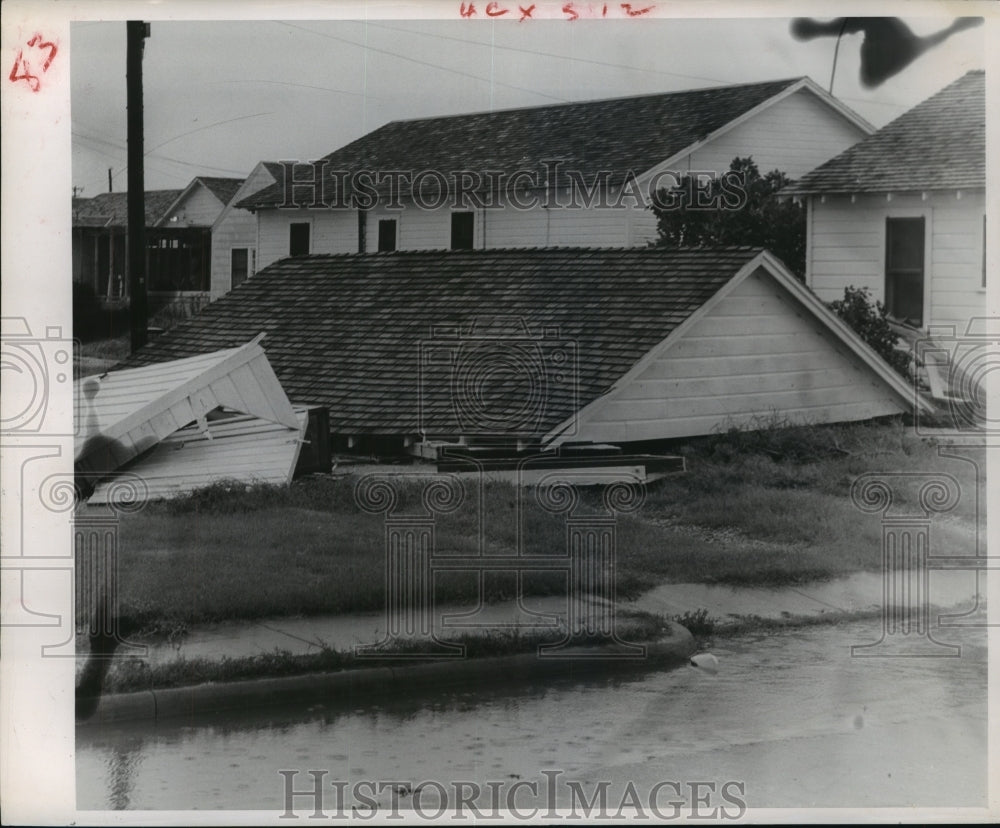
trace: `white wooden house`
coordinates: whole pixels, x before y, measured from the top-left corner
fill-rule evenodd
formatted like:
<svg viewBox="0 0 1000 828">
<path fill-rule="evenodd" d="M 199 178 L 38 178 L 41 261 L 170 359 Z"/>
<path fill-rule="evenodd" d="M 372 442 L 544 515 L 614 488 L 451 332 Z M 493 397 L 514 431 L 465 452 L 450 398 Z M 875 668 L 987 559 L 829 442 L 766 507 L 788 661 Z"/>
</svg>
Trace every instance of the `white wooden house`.
<svg viewBox="0 0 1000 828">
<path fill-rule="evenodd" d="M 986 269 L 985 250 L 987 231 L 985 208 L 985 73 L 972 70 L 863 141 L 813 171 L 781 192 L 806 199 L 808 207 L 807 283 L 824 302 L 842 298 L 846 287 L 867 288 L 875 299 L 884 302 L 891 317 L 918 331 L 940 326 L 952 326 L 960 336 L 973 318 L 985 316 Z"/>
<path fill-rule="evenodd" d="M 751 156 L 762 172 L 778 168 L 795 179 L 872 133 L 870 124 L 807 78 L 389 123 L 310 165 L 287 166 L 280 181 L 236 203 L 258 215 L 257 267 L 298 254 L 372 252 L 402 250 L 578 246 L 643 246 L 657 238 L 655 214 L 646 208 L 651 192 L 674 185 L 677 177 L 694 172 L 722 175 L 736 156 Z M 392 182 L 376 180 L 392 172 L 407 176 L 393 199 Z M 422 207 L 409 196 L 419 183 L 426 185 Z M 376 195 L 358 208 L 349 195 Z M 436 202 L 433 195 L 442 188 L 441 175 L 450 196 Z M 459 198 L 459 190 L 480 197 Z"/>
<path fill-rule="evenodd" d="M 89 285 L 97 296 L 112 302 L 126 298 L 128 292 L 127 263 L 127 192 L 110 192 L 87 198 L 74 198 L 72 204 L 72 277 L 74 282 Z M 182 194 L 181 190 L 145 191 L 144 205 L 147 234 L 156 226 L 163 213 Z"/>
<path fill-rule="evenodd" d="M 241 201 L 277 182 L 283 173 L 281 165 L 270 162 L 260 162 L 241 184 L 215 219 L 211 229 L 211 299 L 217 299 L 253 275 L 257 268 L 258 228 L 256 216 L 248 210 L 235 206 Z"/>
<path fill-rule="evenodd" d="M 213 228 L 242 183 L 241 179 L 198 176 L 182 190 L 146 191 L 145 196 L 147 290 L 157 306 L 174 301 L 188 301 L 196 308 L 207 301 L 212 282 Z M 127 192 L 112 192 L 85 199 L 73 199 L 73 279 L 92 285 L 97 295 L 108 300 L 126 299 L 128 294 L 127 251 Z"/>
<path fill-rule="evenodd" d="M 171 291 L 180 296 L 195 294 L 207 298 L 211 283 L 212 227 L 241 184 L 241 179 L 198 176 L 194 178 L 173 202 L 167 207 L 154 226 L 155 231 L 147 242 L 150 247 L 157 246 L 158 256 L 149 258 L 147 279 L 152 290 Z"/>
</svg>

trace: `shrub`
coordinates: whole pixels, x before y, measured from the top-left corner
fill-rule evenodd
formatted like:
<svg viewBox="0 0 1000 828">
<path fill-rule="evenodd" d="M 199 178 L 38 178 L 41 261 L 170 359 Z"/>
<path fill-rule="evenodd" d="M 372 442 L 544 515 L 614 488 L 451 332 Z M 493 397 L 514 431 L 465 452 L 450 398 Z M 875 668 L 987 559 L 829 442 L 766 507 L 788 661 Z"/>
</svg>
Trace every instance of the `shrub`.
<svg viewBox="0 0 1000 828">
<path fill-rule="evenodd" d="M 896 349 L 899 338 L 889 323 L 885 306 L 879 301 L 873 302 L 867 288 L 857 288 L 850 286 L 845 289 L 844 298 L 830 303 L 830 308 L 881 357 L 895 370 L 906 379 L 910 379 L 910 353 Z"/>
<path fill-rule="evenodd" d="M 791 199 L 779 200 L 775 195 L 792 182 L 783 171 L 775 170 L 762 175 L 752 158 L 735 157 L 727 172 L 704 188 L 697 177 L 683 176 L 675 187 L 659 191 L 652 207 L 657 217 L 659 245 L 671 248 L 737 246 L 763 247 L 773 253 L 801 280 L 805 274 L 806 222 L 805 208 Z M 698 196 L 714 206 L 706 209 L 697 203 Z M 733 198 L 737 192 L 741 196 L 734 205 Z"/>
<path fill-rule="evenodd" d="M 715 632 L 716 624 L 715 619 L 709 617 L 707 608 L 700 608 L 694 611 L 688 610 L 680 615 L 673 615 L 672 620 L 684 627 L 694 636 L 710 636 Z"/>
</svg>

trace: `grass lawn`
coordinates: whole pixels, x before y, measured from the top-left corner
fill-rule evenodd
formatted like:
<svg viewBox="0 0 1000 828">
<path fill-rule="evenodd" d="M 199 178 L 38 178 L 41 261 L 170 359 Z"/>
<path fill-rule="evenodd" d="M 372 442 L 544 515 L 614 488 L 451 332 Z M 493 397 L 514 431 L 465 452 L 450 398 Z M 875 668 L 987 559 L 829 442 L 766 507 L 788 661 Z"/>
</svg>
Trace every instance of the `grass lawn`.
<svg viewBox="0 0 1000 828">
<path fill-rule="evenodd" d="M 680 446 L 689 471 L 650 485 L 641 510 L 617 517 L 617 582 L 619 596 L 632 596 L 663 582 L 696 582 L 770 586 L 803 582 L 881 568 L 881 516 L 863 513 L 849 500 L 852 481 L 864 471 L 945 472 L 958 479 L 964 496 L 955 510 L 933 522 L 934 547 L 958 554 L 973 551 L 977 505 L 972 494 L 985 478 L 972 463 L 940 457 L 934 444 L 900 423 L 772 429 L 757 433 L 730 432 Z M 307 477 L 285 489 L 221 484 L 175 501 L 153 504 L 123 519 L 120 534 L 120 602 L 125 610 L 139 615 L 151 630 L 170 632 L 201 623 L 272 616 L 381 611 L 385 605 L 384 516 L 365 513 L 355 503 L 353 478 Z M 487 483 L 480 502 L 468 482 L 465 506 L 437 519 L 437 550 L 475 555 L 481 530 L 487 553 L 513 553 L 521 536 L 528 554 L 564 554 L 565 518 L 540 509 L 532 492 L 520 493 L 510 484 Z M 438 603 L 474 602 L 480 588 L 473 574 L 441 572 L 434 577 Z M 523 589 L 530 594 L 564 594 L 566 577 L 560 573 L 524 574 Z M 509 598 L 517 593 L 513 574 L 493 573 L 485 576 L 486 600 Z M 403 487 L 397 514 L 420 513 L 418 483 Z M 583 490 L 578 514 L 603 511 L 595 493 Z M 916 485 L 901 491 L 897 504 L 917 504 Z"/>
</svg>

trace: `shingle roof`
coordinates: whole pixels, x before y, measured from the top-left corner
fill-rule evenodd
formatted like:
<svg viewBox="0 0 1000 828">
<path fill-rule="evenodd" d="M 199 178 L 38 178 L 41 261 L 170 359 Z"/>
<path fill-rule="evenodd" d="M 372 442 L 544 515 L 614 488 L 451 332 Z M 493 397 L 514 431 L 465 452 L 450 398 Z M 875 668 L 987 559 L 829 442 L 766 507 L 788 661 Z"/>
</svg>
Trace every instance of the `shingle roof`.
<svg viewBox="0 0 1000 828">
<path fill-rule="evenodd" d="M 985 72 L 971 71 L 862 141 L 817 168 L 783 191 L 787 194 L 838 192 L 890 192 L 985 187 Z"/>
<path fill-rule="evenodd" d="M 459 354 L 473 361 L 463 378 L 533 353 L 545 363 L 544 402 L 524 431 L 541 435 L 602 394 L 650 349 L 701 306 L 760 252 L 750 248 L 697 251 L 670 251 L 658 248 L 608 249 L 552 249 L 398 252 L 389 254 L 319 255 L 284 259 L 268 267 L 194 317 L 167 332 L 131 358 L 129 366 L 176 359 L 236 346 L 264 331 L 267 356 L 291 401 L 326 405 L 333 431 L 349 434 L 469 433 L 457 423 L 448 364 L 421 363 L 421 354 Z M 524 381 L 502 382 L 494 375 L 487 386 L 499 396 L 489 401 L 490 412 L 510 412 L 525 405 Z M 579 369 L 577 380 L 554 364 L 560 354 Z M 482 351 L 471 345 L 470 326 L 476 322 Z M 448 327 L 461 329 L 463 339 L 447 338 Z M 474 355 L 489 356 L 476 368 Z M 522 319 L 531 335 L 526 343 Z"/>
<path fill-rule="evenodd" d="M 391 122 L 326 156 L 327 193 L 334 192 L 334 171 L 401 170 L 413 174 L 426 170 L 436 170 L 447 176 L 459 170 L 496 171 L 509 175 L 521 169 L 539 170 L 545 160 L 562 159 L 564 168 L 579 171 L 588 184 L 598 172 L 610 171 L 610 184 L 621 183 L 629 170 L 639 175 L 804 79 L 793 79 L 499 111 Z M 284 203 L 284 192 L 280 182 L 240 202 L 241 207 L 266 207 Z"/>
<path fill-rule="evenodd" d="M 243 183 L 243 179 L 239 178 L 213 177 L 199 176 L 198 180 L 208 188 L 224 205 L 228 204 Z"/>
<path fill-rule="evenodd" d="M 127 225 L 127 192 L 112 192 L 100 194 L 89 199 L 83 199 L 79 207 L 74 213 L 74 223 L 78 226 L 106 226 L 123 227 Z M 181 194 L 183 190 L 158 190 L 145 192 L 145 215 L 147 227 L 155 224 L 169 207 Z"/>
</svg>

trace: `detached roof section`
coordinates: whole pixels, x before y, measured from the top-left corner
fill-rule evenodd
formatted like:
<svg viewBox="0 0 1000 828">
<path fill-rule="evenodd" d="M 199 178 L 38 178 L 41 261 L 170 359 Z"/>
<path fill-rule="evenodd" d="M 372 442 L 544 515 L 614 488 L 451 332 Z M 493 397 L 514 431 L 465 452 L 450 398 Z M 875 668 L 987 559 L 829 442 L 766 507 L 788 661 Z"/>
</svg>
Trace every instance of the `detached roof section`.
<svg viewBox="0 0 1000 828">
<path fill-rule="evenodd" d="M 474 433 L 455 399 L 512 421 L 526 407 L 538 413 L 524 431 L 540 439 L 613 388 L 641 359 L 689 319 L 726 285 L 762 264 L 790 283 L 795 281 L 772 257 L 750 248 L 681 251 L 656 248 L 608 249 L 541 249 L 401 252 L 388 254 L 295 257 L 279 261 L 134 355 L 129 364 L 147 364 L 231 346 L 257 332 L 267 332 L 268 357 L 291 400 L 327 406 L 331 431 L 339 434 L 450 435 Z M 878 375 L 877 382 L 905 409 L 910 390 L 803 287 L 789 284 L 795 313 L 816 318 Z"/>
<path fill-rule="evenodd" d="M 892 192 L 985 187 L 985 72 L 971 71 L 869 137 L 827 162 L 784 190 L 783 194 Z"/>
<path fill-rule="evenodd" d="M 220 480 L 238 480 L 247 483 L 266 483 L 280 485 L 291 482 L 308 422 L 308 414 L 306 408 L 298 408 L 295 413 L 298 423 L 297 430 L 247 414 L 211 420 L 204 430 L 197 425 L 188 426 L 163 439 L 150 452 L 131 465 L 128 470 L 143 480 L 142 494 L 149 499 L 166 499 L 178 496 Z M 88 502 L 91 506 L 113 502 L 120 496 L 112 480 L 100 483 Z M 126 496 L 132 492 L 130 488 L 121 490 Z"/>
<path fill-rule="evenodd" d="M 224 407 L 293 429 L 299 429 L 299 421 L 256 339 L 240 347 L 208 353 L 169 363 L 135 369 L 114 371 L 101 376 L 84 378 L 74 384 L 76 408 L 84 422 L 75 444 L 75 464 L 79 472 L 94 474 L 113 471 L 189 424 L 204 419 L 209 412 Z"/>
<path fill-rule="evenodd" d="M 501 172 L 508 176 L 519 170 L 539 171 L 545 162 L 580 173 L 589 186 L 595 175 L 609 173 L 608 185 L 620 186 L 630 171 L 638 176 L 776 98 L 805 87 L 867 131 L 872 127 L 805 77 L 782 80 L 611 99 L 392 122 L 325 156 L 326 193 L 336 193 L 333 171 L 396 170 L 412 173 L 433 169 L 445 175 L 462 170 Z M 282 177 L 278 183 L 238 203 L 245 208 L 272 207 L 286 203 Z M 564 173 L 557 183 L 561 186 L 567 183 Z"/>
</svg>

